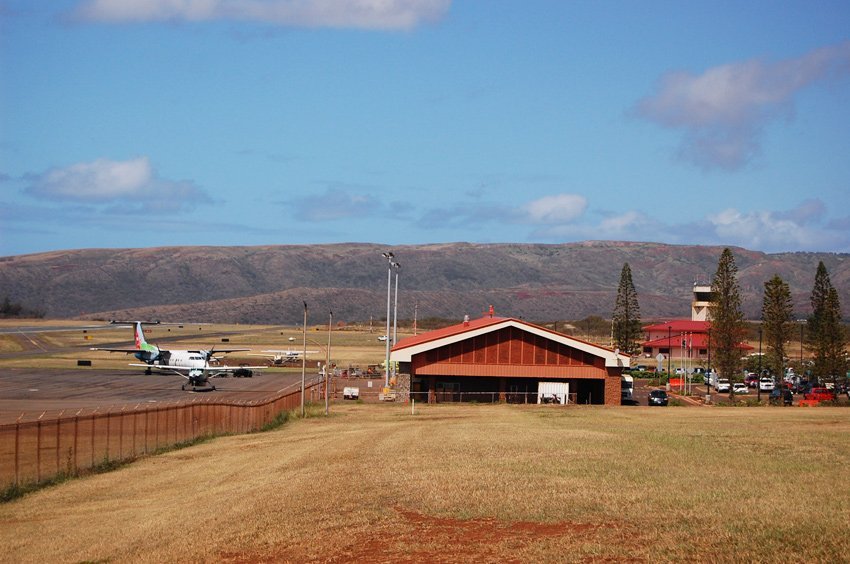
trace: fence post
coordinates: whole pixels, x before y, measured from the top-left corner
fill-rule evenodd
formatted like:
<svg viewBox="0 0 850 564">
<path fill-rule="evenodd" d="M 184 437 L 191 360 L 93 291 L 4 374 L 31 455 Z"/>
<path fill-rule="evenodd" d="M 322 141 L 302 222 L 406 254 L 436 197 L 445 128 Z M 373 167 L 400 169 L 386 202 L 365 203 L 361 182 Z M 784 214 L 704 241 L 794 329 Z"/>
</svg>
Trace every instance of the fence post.
<svg viewBox="0 0 850 564">
<path fill-rule="evenodd" d="M 41 482 L 41 418 L 37 422 L 37 477 L 37 482 Z"/>
<path fill-rule="evenodd" d="M 80 410 L 75 414 L 74 429 L 74 435 L 73 448 L 74 452 L 73 463 L 73 469 L 76 474 L 78 467 L 78 434 L 79 420 L 79 416 Z"/>
<path fill-rule="evenodd" d="M 149 428 L 148 419 L 148 415 L 151 411 L 147 409 L 143 412 L 144 414 L 145 424 L 144 445 L 143 450 L 144 454 L 148 453 L 147 447 L 148 445 L 148 426 Z"/>
<path fill-rule="evenodd" d="M 96 418 L 95 416 L 96 410 L 91 416 L 91 439 L 90 444 L 91 442 L 91 461 L 90 468 L 94 468 L 95 464 L 95 434 Z"/>
<path fill-rule="evenodd" d="M 57 474 L 61 472 L 60 453 L 60 427 L 61 417 L 64 413 L 64 409 L 57 418 L 56 423 L 56 468 Z"/>
<path fill-rule="evenodd" d="M 124 413 L 127 405 L 123 405 L 121 412 L 121 417 L 119 421 L 119 449 L 118 458 L 119 460 L 123 459 L 123 423 L 125 415 Z"/>
<path fill-rule="evenodd" d="M 19 485 L 19 455 L 20 451 L 19 444 L 20 443 L 19 436 L 20 422 L 18 421 L 16 422 L 15 445 L 15 486 Z"/>
<path fill-rule="evenodd" d="M 106 448 L 105 457 L 108 462 L 109 458 L 109 454 L 111 431 L 111 405 L 107 412 L 107 419 L 106 442 Z"/>
</svg>

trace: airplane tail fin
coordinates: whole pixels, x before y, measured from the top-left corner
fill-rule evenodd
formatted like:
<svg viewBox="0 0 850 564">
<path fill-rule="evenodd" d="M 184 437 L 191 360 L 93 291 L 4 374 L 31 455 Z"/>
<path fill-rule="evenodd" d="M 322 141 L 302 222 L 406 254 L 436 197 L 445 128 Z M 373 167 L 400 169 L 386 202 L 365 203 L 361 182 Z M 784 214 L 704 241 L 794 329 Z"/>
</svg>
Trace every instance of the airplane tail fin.
<svg viewBox="0 0 850 564">
<path fill-rule="evenodd" d="M 147 344 L 141 322 L 136 322 L 135 325 L 134 335 L 135 341 L 135 346 L 138 350 L 156 353 L 158 352 L 158 348 L 148 343 Z"/>
<path fill-rule="evenodd" d="M 135 345 L 137 349 L 142 350 L 143 345 L 147 344 L 145 338 L 141 323 L 137 322 L 135 325 L 134 338 L 135 336 Z"/>
</svg>

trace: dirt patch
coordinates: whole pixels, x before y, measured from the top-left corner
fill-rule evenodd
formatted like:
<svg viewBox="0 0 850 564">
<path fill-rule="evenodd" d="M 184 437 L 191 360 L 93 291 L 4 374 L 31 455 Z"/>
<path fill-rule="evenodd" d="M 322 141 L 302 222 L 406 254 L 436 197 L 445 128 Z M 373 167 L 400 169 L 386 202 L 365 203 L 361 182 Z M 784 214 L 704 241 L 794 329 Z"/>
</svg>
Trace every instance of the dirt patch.
<svg viewBox="0 0 850 564">
<path fill-rule="evenodd" d="M 394 507 L 398 520 L 390 526 L 383 525 L 367 532 L 359 532 L 343 546 L 324 547 L 326 554 L 320 558 L 297 546 L 281 547 L 271 555 L 220 553 L 222 561 L 243 564 L 265 562 L 324 562 L 338 564 L 361 562 L 380 563 L 447 562 L 491 562 L 520 563 L 528 560 L 526 549 L 545 541 L 552 541 L 552 547 L 576 546 L 589 542 L 595 544 L 600 542 L 599 535 L 617 537 L 622 533 L 622 525 L 607 523 L 587 523 L 565 522 L 549 523 L 527 522 L 506 522 L 493 519 L 458 519 L 427 515 L 401 507 Z M 607 560 L 604 556 L 600 558 L 586 558 L 594 561 Z M 556 554 L 550 554 L 550 559 L 561 560 Z M 533 552 L 536 561 L 542 554 Z"/>
</svg>

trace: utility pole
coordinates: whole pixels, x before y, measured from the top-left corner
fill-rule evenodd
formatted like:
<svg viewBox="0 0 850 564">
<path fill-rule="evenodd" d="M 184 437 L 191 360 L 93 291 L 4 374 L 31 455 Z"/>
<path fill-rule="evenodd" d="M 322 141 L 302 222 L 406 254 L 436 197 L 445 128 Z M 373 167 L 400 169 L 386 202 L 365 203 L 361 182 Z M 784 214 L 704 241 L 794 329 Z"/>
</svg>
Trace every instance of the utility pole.
<svg viewBox="0 0 850 564">
<path fill-rule="evenodd" d="M 302 419 L 305 415 L 305 394 L 306 360 L 307 341 L 306 340 L 307 306 L 306 300 L 302 303 L 304 308 L 303 313 L 303 342 L 302 363 L 301 386 L 301 413 Z"/>
<path fill-rule="evenodd" d="M 400 264 L 395 262 L 394 267 L 396 271 L 395 274 L 394 302 L 393 311 L 393 347 L 397 342 L 397 313 L 398 291 L 398 284 Z"/>
<path fill-rule="evenodd" d="M 413 333 L 415 337 L 417 334 L 417 322 L 418 306 L 418 302 L 415 302 L 414 307 L 414 314 L 413 329 Z M 802 357 L 802 352 L 801 354 L 801 359 Z"/>
<path fill-rule="evenodd" d="M 331 310 L 329 313 L 328 337 L 327 356 L 325 370 L 325 415 L 329 415 L 329 388 L 330 380 L 329 371 L 331 367 L 330 361 L 331 357 L 331 337 L 333 318 L 333 314 Z"/>
<path fill-rule="evenodd" d="M 385 339 L 385 383 L 384 387 L 389 387 L 389 368 L 390 346 L 390 316 L 391 294 L 391 282 L 392 266 L 394 263 L 394 254 L 391 252 L 386 252 L 381 255 L 388 260 L 387 294 L 386 328 Z"/>
</svg>

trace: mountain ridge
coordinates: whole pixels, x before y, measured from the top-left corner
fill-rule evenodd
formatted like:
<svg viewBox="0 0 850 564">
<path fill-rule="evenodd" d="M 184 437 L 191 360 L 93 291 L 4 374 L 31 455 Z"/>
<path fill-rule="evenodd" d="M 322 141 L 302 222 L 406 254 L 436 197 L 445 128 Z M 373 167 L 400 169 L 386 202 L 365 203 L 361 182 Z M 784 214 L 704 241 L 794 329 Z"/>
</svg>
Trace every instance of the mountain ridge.
<svg viewBox="0 0 850 564">
<path fill-rule="evenodd" d="M 392 250 L 399 264 L 399 318 L 412 318 L 416 304 L 419 317 L 473 318 L 493 303 L 498 314 L 534 320 L 578 319 L 591 315 L 610 317 L 623 263 L 630 262 L 643 319 L 690 316 L 691 287 L 696 282 L 709 282 L 723 247 L 618 241 L 586 241 L 566 244 L 482 243 L 444 243 L 388 246 L 371 243 L 344 243 L 313 245 L 195 246 L 57 251 L 0 258 L 0 294 L 55 318 L 153 318 L 174 320 L 280 324 L 301 323 L 304 300 L 313 310 L 332 310 L 336 319 L 352 322 L 383 318 L 386 313 L 387 261 L 379 253 Z M 818 261 L 823 260 L 845 307 L 850 299 L 850 253 L 766 253 L 731 246 L 737 264 L 745 314 L 752 319 L 759 316 L 764 282 L 777 273 L 791 286 L 795 315 L 807 317 L 810 307 L 808 302 Z"/>
</svg>

